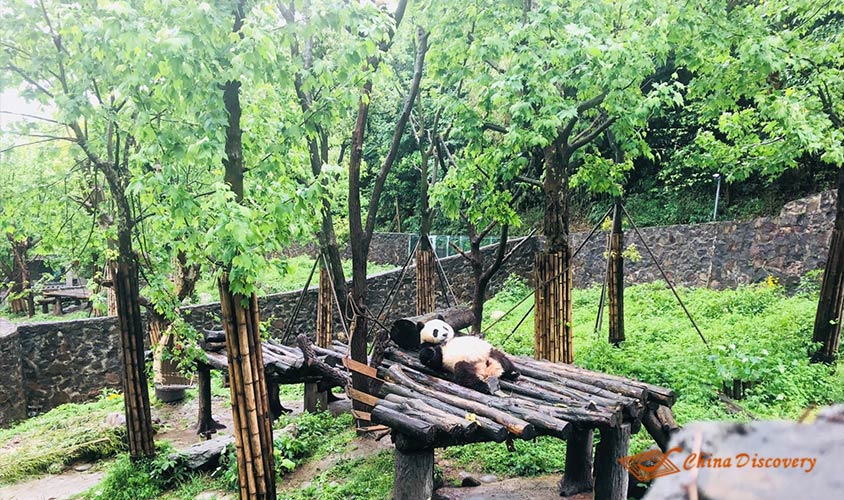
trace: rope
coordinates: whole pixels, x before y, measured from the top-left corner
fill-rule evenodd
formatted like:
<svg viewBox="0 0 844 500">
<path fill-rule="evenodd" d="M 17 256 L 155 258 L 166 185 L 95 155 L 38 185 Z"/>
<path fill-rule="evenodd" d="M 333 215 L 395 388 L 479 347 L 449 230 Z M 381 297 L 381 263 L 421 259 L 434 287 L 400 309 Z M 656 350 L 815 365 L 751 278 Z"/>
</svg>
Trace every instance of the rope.
<svg viewBox="0 0 844 500">
<path fill-rule="evenodd" d="M 335 285 L 332 274 L 331 269 L 326 258 L 324 254 L 321 254 L 321 258 L 326 269 L 330 271 L 327 274 L 330 283 L 336 309 L 341 320 L 341 325 L 343 328 L 346 338 L 350 340 L 350 337 L 346 320 L 344 313 L 340 306 L 339 300 L 337 295 Z"/>
<path fill-rule="evenodd" d="M 671 290 L 680 305 L 705 345 L 709 349 L 710 347 L 706 339 L 680 297 L 674 286 L 670 280 L 656 257 L 647 244 L 644 238 L 624 205 L 625 204 L 620 204 L 628 220 L 655 264 Z"/>
<path fill-rule="evenodd" d="M 437 266 L 437 270 L 447 307 L 451 307 L 451 303 L 448 298 L 448 293 L 450 293 L 454 301 L 456 307 L 459 305 L 459 301 L 447 277 L 443 268 L 439 257 L 434 248 L 434 255 Z M 433 249 L 434 247 L 430 240 L 430 236 L 426 235 L 430 245 Z"/>
<path fill-rule="evenodd" d="M 377 316 L 379 318 L 392 307 L 394 301 L 395 295 L 403 284 L 406 270 L 412 258 L 415 254 L 422 239 L 416 241 L 416 244 L 413 250 L 408 255 L 403 265 L 399 276 L 392 286 L 386 297 L 384 302 L 381 307 Z"/>
<path fill-rule="evenodd" d="M 551 282 L 559 278 L 567 270 L 564 270 L 543 282 L 539 286 L 535 286 L 533 290 L 512 307 L 503 315 L 487 327 L 482 333 L 485 335 L 489 330 L 523 303 L 529 298 L 534 295 L 536 291 L 547 286 Z M 613 208 L 612 205 L 603 215 L 584 240 L 578 247 L 572 255 L 571 258 L 575 258 L 585 245 L 592 237 L 602 224 L 604 220 Z M 505 339 L 506 342 L 515 332 L 515 328 Z M 534 305 L 533 304 L 526 315 L 527 316 L 533 309 Z"/>
<path fill-rule="evenodd" d="M 292 326 L 298 315 L 305 296 L 307 292 L 316 269 L 319 262 L 319 258 L 315 259 L 309 275 L 294 307 L 293 313 L 285 326 L 284 334 L 281 343 L 285 344 L 289 337 L 292 331 Z"/>
</svg>

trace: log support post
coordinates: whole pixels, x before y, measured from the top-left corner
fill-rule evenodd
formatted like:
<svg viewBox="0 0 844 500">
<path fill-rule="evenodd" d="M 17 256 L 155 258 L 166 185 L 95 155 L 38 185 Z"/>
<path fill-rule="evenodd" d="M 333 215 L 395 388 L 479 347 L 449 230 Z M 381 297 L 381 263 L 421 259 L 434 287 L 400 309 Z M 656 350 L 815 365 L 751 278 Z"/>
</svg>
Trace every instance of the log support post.
<svg viewBox="0 0 844 500">
<path fill-rule="evenodd" d="M 567 441 L 565 468 L 564 475 L 560 483 L 560 495 L 565 497 L 592 491 L 594 487 L 593 474 L 593 445 L 594 429 L 574 428 Z"/>
<path fill-rule="evenodd" d="M 427 500 L 432 497 L 434 488 L 434 448 L 428 448 L 414 450 L 404 449 L 397 447 L 395 451 L 395 478 L 392 498 L 404 500 Z"/>
<path fill-rule="evenodd" d="M 304 404 L 306 411 L 313 413 L 321 411 L 326 411 L 328 407 L 328 391 L 320 391 L 317 383 L 307 382 L 309 383 L 305 383 Z"/>
<path fill-rule="evenodd" d="M 616 202 L 613 212 L 612 230 L 609 236 L 608 255 L 608 273 L 607 277 L 609 305 L 609 342 L 616 346 L 625 340 L 624 326 L 623 299 L 624 280 L 623 269 L 623 243 L 624 237 L 622 227 L 622 213 L 620 202 Z"/>
<path fill-rule="evenodd" d="M 627 500 L 629 478 L 627 469 L 619 463 L 619 459 L 629 454 L 629 444 L 631 432 L 631 427 L 628 422 L 617 427 L 609 427 L 601 429 L 601 438 L 596 450 L 595 471 L 595 481 L 594 500 Z"/>
<path fill-rule="evenodd" d="M 320 268 L 318 295 L 316 331 L 316 346 L 324 348 L 331 348 L 333 329 L 333 291 L 329 271 L 325 268 L 324 259 L 320 259 L 323 263 Z M 304 404 L 305 410 L 312 413 L 327 410 L 330 386 L 321 391 L 318 383 L 305 383 Z"/>
<path fill-rule="evenodd" d="M 197 368 L 198 390 L 198 412 L 197 433 L 207 439 L 219 429 L 225 428 L 225 426 L 215 421 L 212 415 L 211 386 L 210 367 L 204 363 L 200 363 Z"/>
</svg>

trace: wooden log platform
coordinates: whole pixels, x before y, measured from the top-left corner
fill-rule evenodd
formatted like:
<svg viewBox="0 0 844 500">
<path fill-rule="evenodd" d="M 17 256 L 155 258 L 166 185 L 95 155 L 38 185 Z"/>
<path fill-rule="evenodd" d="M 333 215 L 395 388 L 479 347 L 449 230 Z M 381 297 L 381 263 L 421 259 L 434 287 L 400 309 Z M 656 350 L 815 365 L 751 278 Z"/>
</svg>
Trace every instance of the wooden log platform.
<svg viewBox="0 0 844 500">
<path fill-rule="evenodd" d="M 363 398 L 373 407 L 370 416 L 372 423 L 390 427 L 396 449 L 396 474 L 403 479 L 405 488 L 428 492 L 433 470 L 428 458 L 436 448 L 488 441 L 500 442 L 544 435 L 569 440 L 565 476 L 559 485 L 561 493 L 568 495 L 594 490 L 595 500 L 612 500 L 626 498 L 628 473 L 618 460 L 627 454 L 630 437 L 644 426 L 663 447 L 668 435 L 677 429 L 670 408 L 677 398 L 670 389 L 621 377 L 587 370 L 573 365 L 540 361 L 528 357 L 510 356 L 521 374 L 517 381 L 501 381 L 501 392 L 496 395 L 485 394 L 456 384 L 449 373 L 432 371 L 419 362 L 409 325 L 400 337 L 406 350 L 393 343 L 385 349 L 383 361 L 376 367 L 358 371 L 372 379 L 370 394 L 351 395 Z M 592 437 L 596 429 L 601 435 L 600 445 L 595 448 Z M 405 321 L 410 325 L 416 318 Z"/>
<path fill-rule="evenodd" d="M 278 395 L 279 386 L 293 384 L 319 384 L 325 377 L 318 367 L 308 365 L 301 349 L 297 347 L 287 346 L 271 339 L 262 343 L 262 351 L 271 415 L 273 419 L 288 411 L 281 405 Z M 214 369 L 228 373 L 228 364 L 225 343 L 215 331 L 206 331 L 206 339 L 202 344 L 207 360 L 198 366 L 198 383 L 200 391 L 197 432 L 207 438 L 222 426 L 212 420 L 210 402 L 210 370 Z M 346 353 L 346 347 L 342 344 L 336 343 L 327 348 L 314 348 L 319 359 L 332 366 L 337 366 L 342 369 L 342 359 Z"/>
</svg>

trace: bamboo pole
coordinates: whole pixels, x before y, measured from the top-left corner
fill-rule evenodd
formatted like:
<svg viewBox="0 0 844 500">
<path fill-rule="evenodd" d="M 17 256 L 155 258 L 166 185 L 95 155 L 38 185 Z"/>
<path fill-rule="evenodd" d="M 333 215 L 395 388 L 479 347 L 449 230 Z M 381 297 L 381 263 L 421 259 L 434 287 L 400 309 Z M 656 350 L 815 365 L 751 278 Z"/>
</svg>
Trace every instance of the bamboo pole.
<svg viewBox="0 0 844 500">
<path fill-rule="evenodd" d="M 420 247 L 416 253 L 417 300 L 417 315 L 422 315 L 435 311 L 435 289 L 436 271 L 435 264 L 436 254 L 431 250 L 425 250 Z"/>
<path fill-rule="evenodd" d="M 537 359 L 546 359 L 550 361 L 569 363 L 573 362 L 573 353 L 571 328 L 572 302 L 571 290 L 572 286 L 572 273 L 567 250 L 554 253 L 541 253 L 536 256 L 534 266 L 536 283 L 540 284 L 535 290 L 535 355 Z"/>
<path fill-rule="evenodd" d="M 221 303 L 226 340 L 228 370 L 231 378 L 232 408 L 235 431 L 235 440 L 238 451 L 238 469 L 241 498 L 257 499 L 261 500 L 275 498 L 275 476 L 272 449 L 272 437 L 262 345 L 260 339 L 257 298 L 254 294 L 248 298 L 229 293 L 228 275 L 224 274 L 220 279 Z"/>
<path fill-rule="evenodd" d="M 623 272 L 623 258 L 622 254 L 623 248 L 622 212 L 620 208 L 620 203 L 617 202 L 614 208 L 612 230 L 609 236 L 607 284 L 609 311 L 609 342 L 617 346 L 625 340 L 623 304 L 624 277 Z"/>
</svg>

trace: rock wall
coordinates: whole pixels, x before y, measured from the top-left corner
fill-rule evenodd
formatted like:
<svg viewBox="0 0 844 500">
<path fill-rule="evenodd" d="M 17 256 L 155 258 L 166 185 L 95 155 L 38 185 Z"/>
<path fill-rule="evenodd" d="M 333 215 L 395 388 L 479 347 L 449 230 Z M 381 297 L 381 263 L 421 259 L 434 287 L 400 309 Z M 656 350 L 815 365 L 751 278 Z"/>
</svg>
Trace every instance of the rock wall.
<svg viewBox="0 0 844 500">
<path fill-rule="evenodd" d="M 22 377 L 25 381 L 24 389 L 29 413 L 39 413 L 64 403 L 85 401 L 94 398 L 106 387 L 120 388 L 121 380 L 118 325 L 115 317 L 105 317 L 54 323 L 37 323 L 18 325 L 18 334 L 21 350 Z"/>
<path fill-rule="evenodd" d="M 704 224 L 641 228 L 642 236 L 659 260 L 673 283 L 692 287 L 729 288 L 762 281 L 771 275 L 788 287 L 795 286 L 806 272 L 824 267 L 834 220 L 836 195 L 833 190 L 785 204 L 778 216 L 757 218 L 749 221 L 729 221 Z M 601 283 L 604 278 L 606 263 L 606 233 L 597 233 L 583 248 L 574 260 L 574 285 L 581 287 Z M 625 227 L 625 247 L 634 242 L 642 259 L 638 262 L 625 261 L 625 281 L 629 284 L 651 282 L 663 278 L 633 228 Z M 578 247 L 587 234 L 572 234 L 572 248 Z"/>
<path fill-rule="evenodd" d="M 368 291 L 367 304 L 374 317 L 380 312 L 393 288 L 398 289 L 391 302 L 386 307 L 388 323 L 397 318 L 415 314 L 416 292 L 415 265 L 409 265 L 402 278 L 400 269 L 375 274 L 368 277 Z M 262 321 L 268 321 L 270 335 L 277 338 L 283 338 L 286 331 L 286 325 L 300 295 L 300 290 L 270 295 L 259 299 Z M 539 241 L 532 239 L 521 246 L 491 282 L 490 291 L 494 294 L 510 274 L 514 273 L 529 281 L 533 258 Z M 452 256 L 441 260 L 445 276 L 458 300 L 464 304 L 470 302 L 473 283 L 470 269 L 464 265 L 462 256 Z M 313 326 L 316 320 L 317 286 L 313 286 L 308 289 L 299 312 L 290 330 L 289 340 L 301 333 L 313 334 Z M 190 323 L 197 329 L 221 329 L 219 302 L 183 308 Z M 443 286 L 438 284 L 436 303 L 439 308 L 453 303 L 449 292 L 447 301 Z M 335 332 L 342 332 L 339 315 L 335 313 Z M 486 247 L 483 252 L 491 260 L 494 247 Z M 519 243 L 520 239 L 509 242 L 511 247 Z M 401 286 L 395 286 L 401 277 Z"/>
<path fill-rule="evenodd" d="M 21 352 L 17 329 L 7 321 L 0 319 L 0 363 L 3 373 L 0 377 L 0 424 L 20 420 L 26 416 L 26 399 L 23 389 L 21 367 Z"/>
</svg>

